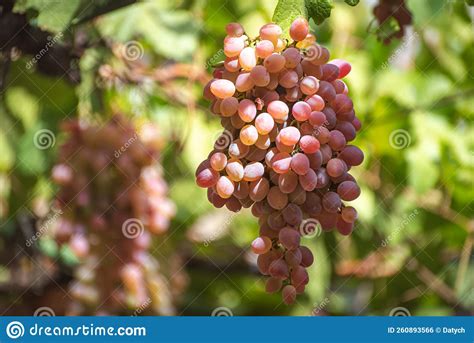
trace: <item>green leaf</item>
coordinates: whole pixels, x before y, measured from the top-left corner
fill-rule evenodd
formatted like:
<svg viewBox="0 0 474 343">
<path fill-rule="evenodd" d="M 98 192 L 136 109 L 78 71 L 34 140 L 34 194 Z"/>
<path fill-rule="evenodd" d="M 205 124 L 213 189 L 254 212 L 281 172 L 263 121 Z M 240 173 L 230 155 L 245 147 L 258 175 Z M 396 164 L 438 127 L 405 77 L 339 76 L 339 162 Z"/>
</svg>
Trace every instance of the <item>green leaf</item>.
<svg viewBox="0 0 474 343">
<path fill-rule="evenodd" d="M 351 6 L 356 6 L 359 2 L 359 0 L 345 0 L 345 3 Z"/>
<path fill-rule="evenodd" d="M 467 5 L 470 6 L 474 6 L 474 0 L 466 0 Z"/>
<path fill-rule="evenodd" d="M 81 4 L 81 0 L 56 1 L 38 0 L 17 0 L 13 11 L 17 13 L 24 13 L 30 10 L 37 11 L 38 14 L 36 18 L 37 24 L 43 30 L 55 32 L 63 32 L 70 24 Z"/>
<path fill-rule="evenodd" d="M 296 18 L 301 17 L 308 18 L 308 13 L 305 4 L 305 0 L 279 0 L 274 12 L 273 16 L 272 21 L 277 24 L 282 28 L 284 38 L 289 36 L 289 29 L 291 24 Z"/>
<path fill-rule="evenodd" d="M 309 17 L 313 19 L 316 24 L 321 24 L 324 20 L 330 16 L 332 8 L 332 0 L 306 0 L 306 7 Z"/>
<path fill-rule="evenodd" d="M 157 53 L 167 58 L 180 61 L 190 61 L 198 45 L 199 27 L 189 12 L 170 8 L 163 1 L 137 3 L 133 6 L 124 8 L 102 17 L 98 24 L 100 32 L 105 36 L 110 36 L 119 42 L 126 43 L 141 37 L 147 45 L 136 44 L 141 53 L 147 53 L 148 45 Z"/>
</svg>

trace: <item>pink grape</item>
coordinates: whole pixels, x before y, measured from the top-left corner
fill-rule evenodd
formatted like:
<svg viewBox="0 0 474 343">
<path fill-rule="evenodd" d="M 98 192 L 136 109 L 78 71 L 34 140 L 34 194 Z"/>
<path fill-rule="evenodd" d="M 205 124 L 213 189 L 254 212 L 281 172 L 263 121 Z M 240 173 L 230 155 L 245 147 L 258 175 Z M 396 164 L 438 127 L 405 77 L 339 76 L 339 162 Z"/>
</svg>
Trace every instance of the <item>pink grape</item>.
<svg viewBox="0 0 474 343">
<path fill-rule="evenodd" d="M 272 130 L 275 124 L 275 123 L 272 116 L 268 113 L 263 112 L 258 115 L 255 120 L 255 127 L 256 127 L 259 134 L 264 135 L 269 134 Z"/>
<path fill-rule="evenodd" d="M 212 93 L 212 94 L 221 99 L 228 98 L 226 97 L 231 97 L 235 92 L 235 88 L 234 84 L 230 81 L 222 79 L 220 80 L 214 80 L 211 84 L 210 89 Z"/>
<path fill-rule="evenodd" d="M 233 192 L 234 192 L 234 184 L 229 178 L 225 176 L 221 176 L 218 180 L 216 184 L 216 190 L 219 196 L 225 199 L 227 199 L 231 197 Z"/>
<path fill-rule="evenodd" d="M 244 122 L 248 123 L 252 122 L 255 118 L 257 111 L 256 106 L 254 102 L 248 99 L 244 99 L 239 102 L 238 107 L 238 113 L 240 117 Z"/>
<path fill-rule="evenodd" d="M 296 154 L 292 156 L 291 161 L 290 167 L 296 174 L 301 175 L 305 175 L 308 171 L 310 167 L 310 163 L 308 157 L 304 154 L 300 153 L 296 153 Z"/>
<path fill-rule="evenodd" d="M 288 146 L 292 146 L 299 142 L 300 136 L 300 131 L 295 127 L 290 126 L 285 128 L 280 131 L 279 136 L 281 140 L 282 143 Z"/>
<path fill-rule="evenodd" d="M 268 40 L 262 40 L 256 44 L 256 53 L 257 57 L 261 58 L 265 58 L 269 56 L 273 53 L 274 49 L 274 46 L 272 42 Z"/>
<path fill-rule="evenodd" d="M 303 101 L 299 101 L 294 104 L 292 108 L 292 114 L 294 118 L 298 121 L 307 121 L 311 113 L 311 108 L 309 104 Z"/>
<path fill-rule="evenodd" d="M 337 78 L 340 79 L 345 77 L 351 70 L 351 64 L 348 62 L 344 60 L 340 59 L 335 59 L 331 61 L 330 60 L 329 64 L 332 64 L 338 67 L 339 71 Z"/>
<path fill-rule="evenodd" d="M 239 57 L 239 63 L 243 70 L 248 71 L 249 71 L 256 66 L 257 60 L 255 49 L 252 47 L 246 47 L 240 52 Z"/>
<path fill-rule="evenodd" d="M 306 95 L 312 95 L 316 93 L 318 91 L 319 87 L 319 80 L 313 76 L 306 76 L 301 80 L 300 85 L 301 92 Z"/>
<path fill-rule="evenodd" d="M 290 37 L 295 41 L 302 41 L 305 39 L 309 32 L 309 26 L 307 20 L 303 18 L 297 18 L 297 19 L 293 21 L 290 27 Z"/>
<path fill-rule="evenodd" d="M 315 137 L 308 135 L 304 135 L 306 136 L 301 137 L 299 143 L 301 150 L 307 154 L 310 154 L 315 153 L 319 150 L 320 146 L 320 142 Z"/>
<path fill-rule="evenodd" d="M 259 255 L 267 253 L 271 248 L 272 244 L 271 245 L 271 241 L 268 237 L 264 236 L 262 237 L 258 237 L 252 242 L 251 246 L 254 253 Z"/>
<path fill-rule="evenodd" d="M 239 37 L 243 35 L 244 34 L 244 30 L 242 26 L 238 23 L 230 23 L 228 24 L 227 24 L 225 29 L 228 36 L 235 37 Z"/>
<path fill-rule="evenodd" d="M 289 111 L 287 104 L 279 100 L 277 100 L 269 103 L 267 107 L 267 112 L 275 119 L 283 119 L 288 115 Z"/>
<path fill-rule="evenodd" d="M 284 67 L 286 63 L 286 62 L 285 58 L 281 55 L 276 53 L 273 53 L 265 58 L 263 64 L 269 73 L 276 73 L 281 71 Z"/>
</svg>

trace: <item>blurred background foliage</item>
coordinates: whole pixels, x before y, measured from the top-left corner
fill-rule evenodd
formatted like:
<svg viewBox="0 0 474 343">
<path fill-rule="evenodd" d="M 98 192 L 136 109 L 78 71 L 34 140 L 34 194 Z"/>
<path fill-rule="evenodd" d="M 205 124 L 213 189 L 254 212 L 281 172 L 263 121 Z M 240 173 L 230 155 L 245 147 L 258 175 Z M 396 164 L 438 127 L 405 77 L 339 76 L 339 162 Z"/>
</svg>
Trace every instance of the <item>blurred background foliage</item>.
<svg viewBox="0 0 474 343">
<path fill-rule="evenodd" d="M 202 87 L 207 82 L 211 65 L 223 60 L 222 44 L 227 22 L 241 22 L 249 36 L 256 36 L 260 26 L 270 21 L 277 1 L 205 0 L 118 2 L 111 7 L 109 1 L 76 1 L 58 2 L 26 0 L 15 3 L 16 11 L 25 15 L 32 27 L 62 35 L 61 42 L 67 53 L 59 51 L 54 63 L 47 65 L 47 55 L 33 68 L 25 67 L 32 56 L 13 48 L 8 39 L 2 44 L 0 154 L 0 256 L 0 291 L 4 295 L 10 292 L 15 274 L 9 262 L 17 250 L 20 223 L 26 218 L 36 220 L 47 215 L 55 190 L 50 181 L 50 171 L 63 137 L 58 126 L 64 119 L 77 117 L 99 123 L 115 112 L 125 113 L 137 123 L 152 121 L 158 125 L 166 145 L 162 153 L 162 165 L 177 212 L 167 235 L 154 240 L 155 256 L 165 263 L 169 253 L 178 254 L 182 263 L 179 267 L 166 267 L 170 273 L 185 272 L 183 291 L 173 300 L 178 315 L 209 315 L 216 307 L 227 307 L 236 315 L 388 315 L 391 309 L 400 306 L 407 308 L 413 315 L 448 315 L 471 314 L 474 306 L 474 265 L 472 255 L 474 236 L 473 202 L 474 194 L 474 10 L 461 0 L 408 0 L 407 6 L 414 18 L 404 37 L 383 45 L 372 11 L 377 1 L 362 1 L 354 8 L 336 0 L 331 15 L 322 25 L 311 24 L 318 41 L 329 48 L 333 57 L 349 60 L 353 68 L 347 80 L 357 114 L 364 125 L 355 142 L 365 152 L 366 160 L 354 172 L 362 188 L 362 196 L 353 203 L 361 215 L 358 224 L 350 238 L 328 233 L 305 242 L 315 253 L 315 263 L 310 269 L 310 285 L 294 306 L 284 306 L 278 295 L 265 295 L 263 278 L 259 274 L 248 245 L 258 231 L 257 222 L 246 209 L 237 214 L 215 209 L 207 202 L 205 191 L 194 185 L 194 169 L 207 155 L 221 130 L 219 120 L 207 111 L 208 104 L 201 98 Z M 67 253 L 58 250 L 53 240 L 44 237 L 39 246 L 40 252 L 65 268 L 74 268 L 79 263 Z M 50 149 L 39 150 L 33 143 L 34 134 L 44 127 L 55 133 L 56 144 Z M 135 43 L 140 59 L 124 59 L 122 52 L 129 42 Z M 21 301 L 21 296 L 0 296 L 0 310 Z M 63 64 L 68 66 L 57 74 L 57 64 Z M 40 298 L 42 293 L 38 289 L 31 297 Z M 13 268 L 26 268 L 21 263 Z"/>
</svg>

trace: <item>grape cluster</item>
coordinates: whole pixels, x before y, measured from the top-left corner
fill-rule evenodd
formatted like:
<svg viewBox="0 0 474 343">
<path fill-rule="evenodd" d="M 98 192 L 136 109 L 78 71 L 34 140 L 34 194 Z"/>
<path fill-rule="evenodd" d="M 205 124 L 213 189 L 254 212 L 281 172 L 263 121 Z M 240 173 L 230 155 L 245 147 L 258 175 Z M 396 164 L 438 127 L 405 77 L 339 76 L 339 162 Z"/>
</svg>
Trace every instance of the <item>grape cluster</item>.
<svg viewBox="0 0 474 343">
<path fill-rule="evenodd" d="M 144 126 L 138 135 L 132 123 L 121 116 L 115 116 L 103 126 L 91 126 L 72 121 L 65 124 L 64 129 L 69 137 L 60 150 L 59 163 L 53 168 L 52 179 L 60 186 L 57 201 L 64 214 L 58 222 L 55 232 L 55 237 L 59 244 L 66 244 L 82 262 L 76 273 L 76 279 L 70 290 L 78 301 L 72 313 L 96 314 L 101 313 L 122 314 L 124 303 L 130 309 L 140 308 L 145 304 L 156 313 L 169 314 L 171 307 L 169 293 L 164 278 L 159 272 L 158 263 L 148 252 L 153 234 L 160 234 L 166 231 L 175 212 L 174 204 L 167 198 L 167 185 L 155 163 L 161 144 L 156 128 L 150 124 Z"/>
<path fill-rule="evenodd" d="M 303 292 L 308 281 L 307 269 L 313 262 L 313 255 L 308 248 L 300 245 L 301 236 L 313 233 L 317 230 L 329 230 L 335 227 L 345 236 L 352 231 L 358 211 L 342 202 L 356 199 L 361 191 L 350 171 L 353 166 L 361 165 L 364 156 L 359 148 L 347 143 L 354 140 L 361 124 L 355 113 L 346 85 L 341 79 L 351 71 L 350 63 L 342 60 L 330 60 L 330 54 L 326 48 L 318 44 L 305 19 L 299 18 L 292 23 L 289 32 L 292 42 L 282 38 L 282 29 L 274 23 L 261 26 L 259 38 L 252 40 L 248 39 L 239 23 L 231 23 L 226 26 L 227 35 L 224 41 L 225 61 L 213 71 L 214 77 L 204 89 L 204 97 L 212 102 L 211 111 L 221 117 L 221 123 L 225 130 L 215 143 L 214 149 L 196 170 L 196 182 L 201 187 L 207 188 L 209 201 L 216 207 L 226 206 L 231 212 L 250 207 L 260 224 L 260 236 L 252 242 L 252 249 L 258 255 L 258 266 L 263 275 L 271 275 L 266 284 L 267 292 L 282 291 L 283 301 L 288 304 L 293 303 L 297 294 Z"/>
</svg>

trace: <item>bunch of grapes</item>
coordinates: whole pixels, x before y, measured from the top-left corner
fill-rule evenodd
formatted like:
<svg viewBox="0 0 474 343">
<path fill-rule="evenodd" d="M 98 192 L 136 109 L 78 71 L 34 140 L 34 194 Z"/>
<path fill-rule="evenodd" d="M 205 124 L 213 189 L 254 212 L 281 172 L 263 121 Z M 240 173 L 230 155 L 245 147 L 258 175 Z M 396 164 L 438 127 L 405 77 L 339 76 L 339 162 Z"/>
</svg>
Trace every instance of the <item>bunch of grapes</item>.
<svg viewBox="0 0 474 343">
<path fill-rule="evenodd" d="M 211 111 L 220 117 L 225 130 L 215 143 L 214 149 L 196 171 L 197 185 L 208 189 L 208 199 L 216 207 L 226 206 L 231 212 L 250 207 L 260 224 L 260 236 L 252 242 L 252 249 L 258 255 L 258 266 L 263 275 L 270 275 L 265 287 L 268 292 L 282 291 L 284 303 L 293 303 L 296 295 L 303 292 L 308 281 L 307 269 L 313 262 L 313 255 L 307 247 L 300 245 L 301 236 L 335 228 L 345 236 L 352 231 L 358 211 L 342 202 L 356 199 L 361 191 L 350 171 L 353 166 L 361 165 L 364 156 L 359 148 L 348 143 L 354 140 L 361 124 L 355 113 L 346 84 L 341 79 L 351 71 L 350 63 L 342 60 L 330 60 L 329 50 L 317 43 L 305 19 L 298 18 L 291 25 L 289 32 L 292 42 L 282 38 L 282 29 L 274 23 L 264 25 L 257 40 L 249 40 L 240 24 L 232 23 L 226 26 L 227 35 L 224 41 L 225 62 L 214 70 L 214 77 L 204 89 L 204 97 L 212 102 Z"/>
<path fill-rule="evenodd" d="M 56 240 L 61 244 L 67 244 L 73 252 L 82 262 L 76 273 L 76 280 L 70 290 L 78 301 L 70 312 L 94 314 L 104 313 L 115 314 L 125 313 L 124 307 L 129 309 L 146 308 L 152 312 L 167 314 L 171 313 L 172 307 L 168 288 L 163 277 L 159 272 L 158 262 L 148 253 L 153 234 L 160 234 L 166 231 L 175 212 L 174 204 L 167 198 L 167 185 L 155 163 L 161 146 L 161 142 L 154 126 L 145 125 L 139 135 L 132 124 L 121 116 L 115 116 L 103 126 L 84 125 L 78 121 L 69 122 L 63 126 L 69 137 L 60 150 L 59 162 L 53 169 L 52 178 L 60 187 L 57 199 L 58 205 L 63 212 L 55 231 Z"/>
</svg>

